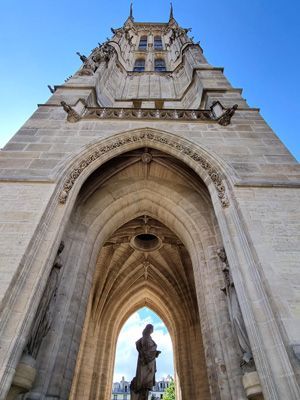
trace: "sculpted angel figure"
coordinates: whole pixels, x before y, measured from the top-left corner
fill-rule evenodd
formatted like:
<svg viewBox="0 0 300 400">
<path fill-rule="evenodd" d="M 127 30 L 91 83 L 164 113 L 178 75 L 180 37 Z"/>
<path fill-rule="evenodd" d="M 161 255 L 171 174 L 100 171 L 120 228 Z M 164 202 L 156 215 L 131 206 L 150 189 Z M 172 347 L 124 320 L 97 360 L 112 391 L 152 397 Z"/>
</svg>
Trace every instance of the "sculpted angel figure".
<svg viewBox="0 0 300 400">
<path fill-rule="evenodd" d="M 153 332 L 153 325 L 148 324 L 143 331 L 142 337 L 136 342 L 136 346 L 138 353 L 138 359 L 137 364 L 136 375 L 131 382 L 130 388 L 131 390 L 131 400 L 147 400 L 148 398 L 149 392 L 155 384 L 156 359 L 161 352 L 157 350 L 157 346 L 151 337 L 151 335 Z"/>
<path fill-rule="evenodd" d="M 61 254 L 64 248 L 64 242 L 61 242 L 45 289 L 36 314 L 35 319 L 32 326 L 31 331 L 30 337 L 26 347 L 26 352 L 34 358 L 36 358 L 42 343 L 43 338 L 47 335 L 50 329 L 53 320 L 55 303 L 56 299 L 56 294 L 59 282 L 59 276 L 60 270 L 63 266 L 61 258 Z"/>
<path fill-rule="evenodd" d="M 235 334 L 242 353 L 242 358 L 241 365 L 247 364 L 252 365 L 253 357 L 250 343 L 244 321 L 243 317 L 239 303 L 236 291 L 229 266 L 226 253 L 224 248 L 222 248 L 217 251 L 217 253 L 223 264 L 222 270 L 224 274 L 225 280 L 225 287 L 221 289 L 227 295 L 227 301 L 229 313 L 230 318 L 233 330 Z"/>
</svg>

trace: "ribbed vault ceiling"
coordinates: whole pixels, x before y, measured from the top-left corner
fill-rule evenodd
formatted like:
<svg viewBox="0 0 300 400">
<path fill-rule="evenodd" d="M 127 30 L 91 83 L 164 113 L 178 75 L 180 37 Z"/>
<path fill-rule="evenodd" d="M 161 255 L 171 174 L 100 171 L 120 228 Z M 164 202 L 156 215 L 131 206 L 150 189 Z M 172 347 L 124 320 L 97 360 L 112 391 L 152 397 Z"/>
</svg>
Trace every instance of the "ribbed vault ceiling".
<svg viewBox="0 0 300 400">
<path fill-rule="evenodd" d="M 177 236 L 164 225 L 158 221 L 147 216 L 141 216 L 120 227 L 105 244 L 100 253 L 97 265 L 97 283 L 95 287 L 93 301 L 93 308 L 96 315 L 100 316 L 104 308 L 108 307 L 116 302 L 116 298 L 120 298 L 131 290 L 143 287 L 155 292 L 159 291 L 161 296 L 181 308 L 191 324 L 195 317 L 192 311 L 196 304 L 196 295 L 190 258 L 184 246 Z M 145 251 L 135 249 L 132 243 L 135 237 L 146 234 L 156 236 L 161 242 L 160 249 L 151 251 L 151 247 Z M 147 248 L 147 239 L 145 244 Z"/>
</svg>

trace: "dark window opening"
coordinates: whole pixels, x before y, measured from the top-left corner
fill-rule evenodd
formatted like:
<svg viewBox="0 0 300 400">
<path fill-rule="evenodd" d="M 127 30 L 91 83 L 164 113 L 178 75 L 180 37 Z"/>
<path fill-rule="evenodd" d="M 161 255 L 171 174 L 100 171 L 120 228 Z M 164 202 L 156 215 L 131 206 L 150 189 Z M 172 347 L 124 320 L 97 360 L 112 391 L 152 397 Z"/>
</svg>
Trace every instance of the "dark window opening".
<svg viewBox="0 0 300 400">
<path fill-rule="evenodd" d="M 134 72 L 141 72 L 145 71 L 145 60 L 143 59 L 140 59 L 136 60 L 134 67 Z"/>
<path fill-rule="evenodd" d="M 155 71 L 158 72 L 162 72 L 166 71 L 166 65 L 164 60 L 162 59 L 156 59 L 155 62 Z"/>
<path fill-rule="evenodd" d="M 142 36 L 139 43 L 139 50 L 147 50 L 147 36 Z"/>
<path fill-rule="evenodd" d="M 155 50 L 163 50 L 163 47 L 162 40 L 161 36 L 155 36 L 154 39 L 154 46 Z"/>
</svg>

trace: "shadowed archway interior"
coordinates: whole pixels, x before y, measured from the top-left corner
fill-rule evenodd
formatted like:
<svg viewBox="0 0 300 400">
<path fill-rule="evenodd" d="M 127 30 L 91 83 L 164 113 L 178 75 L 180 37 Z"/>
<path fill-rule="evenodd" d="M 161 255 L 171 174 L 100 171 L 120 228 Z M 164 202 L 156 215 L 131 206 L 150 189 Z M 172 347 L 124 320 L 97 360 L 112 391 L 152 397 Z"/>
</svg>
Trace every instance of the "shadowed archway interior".
<svg viewBox="0 0 300 400">
<path fill-rule="evenodd" d="M 216 250 L 221 240 L 213 208 L 207 188 L 195 173 L 181 161 L 160 151 L 148 148 L 141 148 L 115 157 L 93 173 L 82 186 L 65 233 L 66 247 L 72 250 L 72 271 L 77 275 L 78 299 L 87 296 L 87 312 L 78 311 L 77 324 L 81 317 L 85 319 L 82 335 L 79 329 L 72 339 L 69 354 L 80 345 L 73 377 L 70 399 L 110 400 L 117 338 L 123 325 L 132 313 L 144 306 L 149 307 L 163 320 L 169 331 L 173 344 L 175 374 L 178 400 L 193 398 L 209 399 L 221 389 L 215 383 L 218 379 L 213 360 L 217 359 L 222 349 L 212 346 L 213 341 L 220 343 L 218 329 L 211 329 L 221 323 L 228 322 L 226 303 L 220 290 L 222 274 L 219 268 Z M 83 276 L 87 276 L 91 289 L 87 291 L 81 281 Z M 69 366 L 74 362 L 70 355 L 68 360 L 60 360 Z M 68 278 L 67 272 L 62 278 L 62 285 Z"/>
</svg>

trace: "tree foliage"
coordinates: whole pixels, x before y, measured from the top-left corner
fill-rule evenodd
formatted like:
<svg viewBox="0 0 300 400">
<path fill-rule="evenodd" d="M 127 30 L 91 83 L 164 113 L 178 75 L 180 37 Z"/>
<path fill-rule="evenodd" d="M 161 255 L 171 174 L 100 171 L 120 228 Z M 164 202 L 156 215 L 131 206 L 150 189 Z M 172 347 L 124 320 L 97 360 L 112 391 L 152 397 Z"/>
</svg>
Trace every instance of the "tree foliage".
<svg viewBox="0 0 300 400">
<path fill-rule="evenodd" d="M 175 400 L 175 385 L 174 380 L 172 380 L 169 385 L 167 389 L 164 391 L 163 400 Z"/>
</svg>

